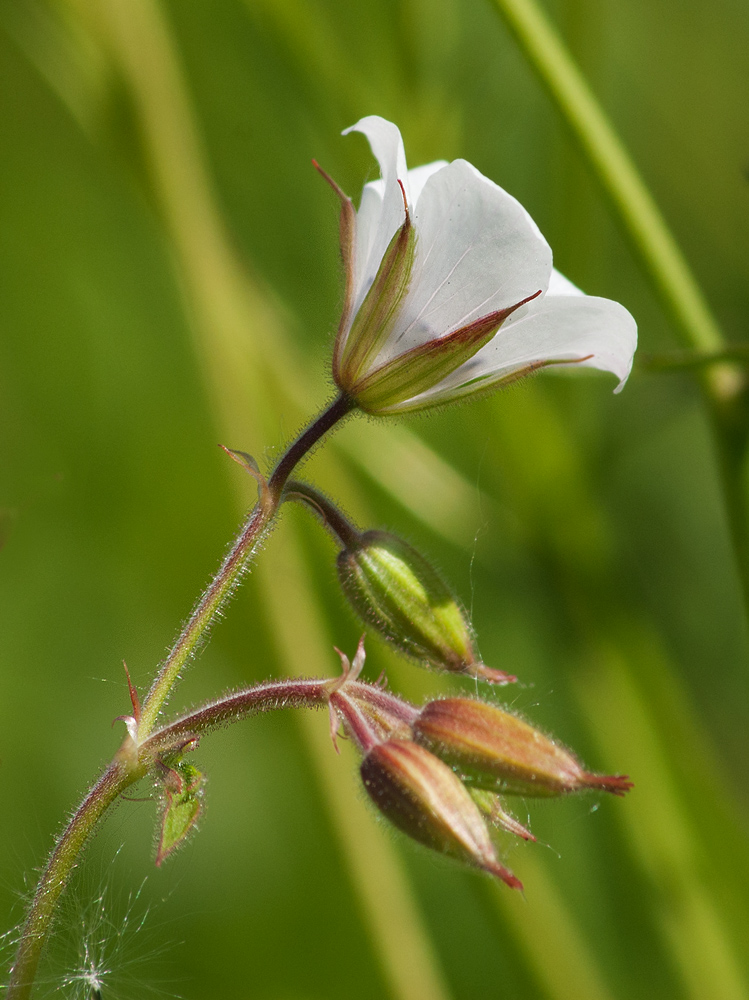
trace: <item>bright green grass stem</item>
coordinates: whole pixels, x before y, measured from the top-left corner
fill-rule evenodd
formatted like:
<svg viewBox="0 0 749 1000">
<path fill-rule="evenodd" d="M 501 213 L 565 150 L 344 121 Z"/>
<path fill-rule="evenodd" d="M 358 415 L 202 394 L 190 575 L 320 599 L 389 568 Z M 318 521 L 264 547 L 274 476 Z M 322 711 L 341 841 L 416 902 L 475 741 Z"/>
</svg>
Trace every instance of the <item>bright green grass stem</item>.
<svg viewBox="0 0 749 1000">
<path fill-rule="evenodd" d="M 685 346 L 701 353 L 719 355 L 725 345 L 723 334 L 685 258 L 634 163 L 561 38 L 537 0 L 494 0 L 577 140 L 613 204 L 660 295 L 676 323 L 676 330 Z M 708 366 L 700 375 L 714 431 L 725 504 L 746 611 L 749 617 L 749 531 L 744 472 L 749 426 L 746 379 L 741 369 L 727 361 Z"/>
<path fill-rule="evenodd" d="M 687 346 L 702 351 L 717 351 L 723 344 L 724 338 L 680 249 L 634 163 L 565 45 L 539 4 L 532 0 L 494 0 L 578 141 L 622 219 L 651 276 L 677 322 L 681 337 Z"/>
</svg>

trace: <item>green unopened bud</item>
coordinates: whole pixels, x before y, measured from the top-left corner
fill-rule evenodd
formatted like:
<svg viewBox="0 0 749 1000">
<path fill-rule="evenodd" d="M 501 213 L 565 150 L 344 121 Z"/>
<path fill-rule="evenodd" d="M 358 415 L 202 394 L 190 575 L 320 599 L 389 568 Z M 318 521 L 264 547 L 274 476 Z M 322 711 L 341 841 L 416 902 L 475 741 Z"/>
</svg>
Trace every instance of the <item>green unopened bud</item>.
<svg viewBox="0 0 749 1000">
<path fill-rule="evenodd" d="M 601 789 L 621 796 L 633 786 L 626 776 L 604 776 L 587 772 L 571 753 L 519 718 L 494 706 L 477 700 L 454 698 L 428 703 L 413 724 L 414 739 L 456 769 L 467 784 L 501 793 L 543 797 L 556 796 L 585 789 Z"/>
<path fill-rule="evenodd" d="M 359 615 L 383 637 L 411 657 L 434 668 L 479 677 L 497 683 L 509 683 L 516 679 L 501 671 L 488 668 L 478 660 L 475 654 L 471 627 L 459 603 L 434 568 L 410 545 L 389 532 L 367 531 L 338 555 L 338 573 L 343 591 Z"/>
<path fill-rule="evenodd" d="M 522 888 L 520 881 L 497 860 L 496 851 L 481 813 L 466 788 L 449 767 L 423 748 L 408 740 L 391 739 L 373 746 L 361 764 L 361 776 L 369 796 L 383 814 L 402 831 L 425 846 L 491 873 L 513 888 Z"/>
</svg>

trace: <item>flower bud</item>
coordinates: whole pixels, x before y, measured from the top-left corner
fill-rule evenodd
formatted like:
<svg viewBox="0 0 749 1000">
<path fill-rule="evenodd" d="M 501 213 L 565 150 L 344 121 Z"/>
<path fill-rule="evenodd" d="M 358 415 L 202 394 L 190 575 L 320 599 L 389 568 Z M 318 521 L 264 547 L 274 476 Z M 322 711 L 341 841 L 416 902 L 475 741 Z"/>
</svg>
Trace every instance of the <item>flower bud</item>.
<svg viewBox="0 0 749 1000">
<path fill-rule="evenodd" d="M 406 834 L 427 847 L 477 867 L 494 875 L 511 887 L 522 889 L 522 884 L 511 872 L 499 863 L 486 825 L 477 806 L 466 788 L 449 767 L 423 748 L 408 740 L 392 739 L 373 746 L 361 764 L 361 775 L 367 793 L 385 817 Z"/>
<path fill-rule="evenodd" d="M 415 549 L 394 535 L 381 531 L 369 531 L 360 535 L 356 543 L 343 550 L 338 556 L 338 574 L 343 591 L 359 615 L 383 637 L 408 655 L 437 669 L 466 674 L 498 683 L 508 683 L 516 679 L 501 671 L 488 668 L 477 659 L 474 651 L 471 627 L 460 605 L 436 571 Z"/>
<path fill-rule="evenodd" d="M 633 784 L 624 776 L 604 776 L 586 772 L 576 758 L 568 751 L 519 718 L 492 705 L 473 699 L 452 698 L 433 702 L 426 705 L 413 724 L 414 739 L 456 770 L 467 784 L 500 793 L 542 797 L 555 796 L 595 787 L 622 796 Z"/>
</svg>

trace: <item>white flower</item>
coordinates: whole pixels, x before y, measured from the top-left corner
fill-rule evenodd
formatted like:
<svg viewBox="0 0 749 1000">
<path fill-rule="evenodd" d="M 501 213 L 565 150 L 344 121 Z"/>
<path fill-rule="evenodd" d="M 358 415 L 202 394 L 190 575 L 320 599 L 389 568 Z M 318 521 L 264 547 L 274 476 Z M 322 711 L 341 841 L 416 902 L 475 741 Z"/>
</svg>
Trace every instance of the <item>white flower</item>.
<svg viewBox="0 0 749 1000">
<path fill-rule="evenodd" d="M 635 321 L 623 306 L 606 299 L 586 296 L 552 267 L 552 252 L 532 219 L 519 202 L 464 160 L 437 162 L 408 171 L 399 129 L 382 118 L 370 115 L 345 131 L 364 133 L 380 166 L 382 178 L 365 185 L 359 211 L 328 177 L 342 201 L 341 240 L 347 276 L 345 305 L 334 351 L 333 372 L 337 386 L 367 412 L 382 414 L 419 409 L 506 384 L 543 367 L 563 363 L 592 367 L 615 373 L 621 389 L 630 371 L 637 338 Z"/>
</svg>

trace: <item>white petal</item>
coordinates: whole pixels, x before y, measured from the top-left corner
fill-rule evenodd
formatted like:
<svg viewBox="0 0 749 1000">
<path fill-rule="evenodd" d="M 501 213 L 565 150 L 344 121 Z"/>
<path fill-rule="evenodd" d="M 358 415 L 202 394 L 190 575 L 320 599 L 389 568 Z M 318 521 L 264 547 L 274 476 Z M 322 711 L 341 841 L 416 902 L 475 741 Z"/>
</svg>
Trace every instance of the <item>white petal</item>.
<svg viewBox="0 0 749 1000">
<path fill-rule="evenodd" d="M 575 295 L 579 296 L 586 294 L 554 267 L 546 296 Z"/>
<path fill-rule="evenodd" d="M 377 238 L 383 212 L 383 200 L 384 184 L 382 180 L 366 183 L 363 189 L 360 205 L 356 217 L 354 275 L 354 303 L 357 310 L 375 278 L 379 265 L 379 260 L 375 261 L 374 243 Z"/>
<path fill-rule="evenodd" d="M 385 190 L 385 182 L 381 179 L 367 183 L 364 187 L 360 205 L 357 213 L 354 300 L 358 308 L 375 278 L 379 264 L 374 243 L 378 235 L 383 209 L 383 198 Z M 408 187 L 412 204 L 415 206 L 426 182 L 433 174 L 447 165 L 447 161 L 437 161 L 407 171 Z M 399 207 L 402 213 L 402 195 Z M 403 222 L 402 215 L 398 225 Z"/>
<path fill-rule="evenodd" d="M 380 166 L 382 180 L 365 185 L 357 221 L 354 291 L 354 313 L 358 310 L 377 273 L 382 258 L 393 236 L 405 220 L 403 197 L 398 180 L 403 183 L 409 204 L 412 204 L 403 142 L 397 126 L 378 116 L 368 116 L 344 131 L 344 136 L 355 130 L 365 135 Z"/>
<path fill-rule="evenodd" d="M 457 160 L 430 176 L 417 203 L 414 221 L 417 237 L 416 258 L 411 286 L 396 327 L 387 346 L 387 356 L 380 356 L 378 363 L 420 344 L 444 335 L 493 311 L 511 306 L 539 290 L 546 291 L 551 273 L 551 250 L 530 216 L 518 201 L 463 160 Z"/>
<path fill-rule="evenodd" d="M 413 206 L 416 206 L 427 180 L 434 174 L 448 165 L 446 160 L 440 160 L 408 170 L 408 179 L 410 190 L 410 194 Z"/>
<path fill-rule="evenodd" d="M 543 361 L 569 361 L 581 366 L 592 367 L 614 373 L 620 380 L 615 392 L 622 389 L 630 372 L 637 341 L 637 329 L 634 319 L 626 309 L 617 302 L 603 298 L 564 294 L 555 296 L 548 295 L 529 305 L 522 316 L 515 314 L 507 320 L 493 339 L 472 358 L 421 398 L 452 398 L 470 390 L 467 383 L 473 383 L 472 388 L 483 388 Z"/>
</svg>

